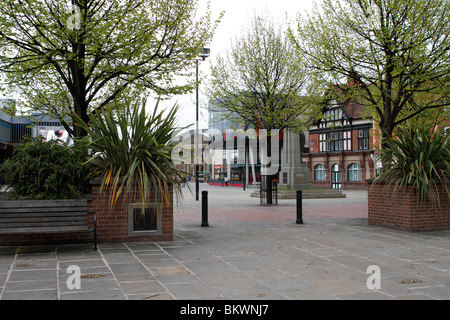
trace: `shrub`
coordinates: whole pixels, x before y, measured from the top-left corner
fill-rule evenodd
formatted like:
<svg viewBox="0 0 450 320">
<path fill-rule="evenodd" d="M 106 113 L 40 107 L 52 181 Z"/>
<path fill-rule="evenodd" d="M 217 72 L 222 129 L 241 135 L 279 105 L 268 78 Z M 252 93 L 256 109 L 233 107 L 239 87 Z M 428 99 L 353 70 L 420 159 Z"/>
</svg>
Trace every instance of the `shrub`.
<svg viewBox="0 0 450 320">
<path fill-rule="evenodd" d="M 121 108 L 107 108 L 101 112 L 97 111 L 91 115 L 89 124 L 85 123 L 80 117 L 76 117 L 77 124 L 88 132 L 88 136 L 78 141 L 85 146 L 85 148 L 96 151 L 88 160 L 92 169 L 90 177 L 96 177 L 101 179 L 100 192 L 110 187 L 110 206 L 113 207 L 121 194 L 129 196 L 133 186 L 138 186 L 140 190 L 139 201 L 144 203 L 150 200 L 153 193 L 161 200 L 169 201 L 169 187 L 173 186 L 174 194 L 181 197 L 180 181 L 185 178 L 185 173 L 177 168 L 172 161 L 171 154 L 175 144 L 171 139 L 177 131 L 176 118 L 179 107 L 175 106 L 166 113 L 158 110 L 157 103 L 152 114 L 147 115 L 145 111 L 146 100 L 134 102 L 129 101 Z"/>
<path fill-rule="evenodd" d="M 411 184 L 418 195 L 419 201 L 425 201 L 430 199 L 436 203 L 440 204 L 438 189 L 438 185 L 443 185 L 448 196 L 450 188 L 450 135 L 444 131 L 444 128 L 437 129 L 432 125 L 424 123 L 422 125 L 416 126 L 410 126 L 397 129 L 393 138 L 388 140 L 388 147 L 382 150 L 381 155 L 383 162 L 386 166 L 380 176 L 374 181 L 386 181 L 390 184 L 402 187 L 406 187 Z"/>
<path fill-rule="evenodd" d="M 51 199 L 78 199 L 83 198 L 85 176 L 87 175 L 87 167 L 83 166 L 84 152 L 79 148 L 66 146 L 61 144 L 56 140 L 45 142 L 41 136 L 27 141 L 15 148 L 12 158 L 5 161 L 1 166 L 2 174 L 5 182 L 12 190 L 12 195 L 14 198 L 23 197 L 27 197 L 38 200 Z"/>
</svg>

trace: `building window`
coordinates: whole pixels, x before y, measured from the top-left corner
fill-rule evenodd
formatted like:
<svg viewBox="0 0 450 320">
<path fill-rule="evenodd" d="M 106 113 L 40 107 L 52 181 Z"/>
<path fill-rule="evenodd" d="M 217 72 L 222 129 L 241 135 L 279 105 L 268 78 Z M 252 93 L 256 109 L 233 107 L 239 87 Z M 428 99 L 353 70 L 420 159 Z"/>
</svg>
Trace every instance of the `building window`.
<svg viewBox="0 0 450 320">
<path fill-rule="evenodd" d="M 327 145 L 327 151 L 333 152 L 334 151 L 339 151 L 339 145 L 338 136 L 338 132 L 333 132 L 328 134 Z"/>
<path fill-rule="evenodd" d="M 357 164 L 353 164 L 348 167 L 348 181 L 351 182 L 361 182 L 362 180 L 362 174 L 361 167 Z"/>
<path fill-rule="evenodd" d="M 325 165 L 320 164 L 316 166 L 314 170 L 314 180 L 317 181 L 326 181 L 326 170 L 324 166 Z"/>
<path fill-rule="evenodd" d="M 328 120 L 335 121 L 341 120 L 343 115 L 342 109 L 331 109 L 333 110 L 328 110 L 325 114 L 325 115 Z"/>
<path fill-rule="evenodd" d="M 326 152 L 327 150 L 327 135 L 325 134 L 319 134 L 319 151 L 322 152 Z"/>
<path fill-rule="evenodd" d="M 319 151 L 322 152 L 347 151 L 352 151 L 351 142 L 351 131 L 336 131 L 325 134 L 319 134 Z"/>
<path fill-rule="evenodd" d="M 369 148 L 369 129 L 362 129 L 358 130 L 358 150 L 368 150 Z"/>
<path fill-rule="evenodd" d="M 352 150 L 351 135 L 351 131 L 345 131 L 343 134 L 344 151 L 350 151 Z"/>
<path fill-rule="evenodd" d="M 16 143 L 21 143 L 27 135 L 28 138 L 32 136 L 31 128 L 28 124 L 12 124 L 11 138 L 11 142 Z"/>
<path fill-rule="evenodd" d="M 288 174 L 287 172 L 283 172 L 283 178 L 282 176 L 283 180 L 282 184 L 283 183 L 284 184 L 288 184 Z"/>
</svg>

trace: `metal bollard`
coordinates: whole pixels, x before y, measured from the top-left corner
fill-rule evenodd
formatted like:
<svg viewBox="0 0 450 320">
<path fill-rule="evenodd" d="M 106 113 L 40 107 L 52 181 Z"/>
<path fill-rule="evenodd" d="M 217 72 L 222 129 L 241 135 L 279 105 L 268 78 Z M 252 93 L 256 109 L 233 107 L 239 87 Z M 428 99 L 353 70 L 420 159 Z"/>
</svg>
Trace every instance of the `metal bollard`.
<svg viewBox="0 0 450 320">
<path fill-rule="evenodd" d="M 297 217 L 296 224 L 303 224 L 302 211 L 302 190 L 297 190 Z"/>
<path fill-rule="evenodd" d="M 202 221 L 201 226 L 203 227 L 207 227 L 209 226 L 208 219 L 208 191 L 204 190 L 203 192 L 202 190 Z"/>
</svg>

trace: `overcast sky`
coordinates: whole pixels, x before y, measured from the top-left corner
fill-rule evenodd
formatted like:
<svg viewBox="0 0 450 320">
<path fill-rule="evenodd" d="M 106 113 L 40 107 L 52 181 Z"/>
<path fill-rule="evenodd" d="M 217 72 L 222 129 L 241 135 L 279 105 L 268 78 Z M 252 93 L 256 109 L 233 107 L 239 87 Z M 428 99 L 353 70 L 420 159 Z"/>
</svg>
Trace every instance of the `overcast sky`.
<svg viewBox="0 0 450 320">
<path fill-rule="evenodd" d="M 255 14 L 255 12 L 259 14 L 265 11 L 275 18 L 283 19 L 287 15 L 288 19 L 294 21 L 298 13 L 303 13 L 312 8 L 314 0 L 211 0 L 211 4 L 212 18 L 215 19 L 219 17 L 220 12 L 225 11 L 225 14 L 216 31 L 213 41 L 209 46 L 211 50 L 211 55 L 208 60 L 200 64 L 200 71 L 205 74 L 208 74 L 212 62 L 214 62 L 217 54 L 225 54 L 226 50 L 230 48 L 230 44 L 240 32 L 242 28 Z M 192 94 L 174 97 L 173 99 L 162 103 L 162 107 L 171 107 L 176 101 L 181 107 L 180 114 L 178 123 L 182 126 L 195 123 L 196 114 L 195 101 L 196 96 L 194 91 Z M 200 119 L 199 124 L 200 128 L 207 128 L 207 119 L 208 115 L 206 110 L 200 107 Z M 207 102 L 200 88 L 199 98 L 200 102 L 200 106 L 205 106 Z M 200 6 L 199 13 L 203 12 L 208 0 L 200 0 Z"/>
</svg>

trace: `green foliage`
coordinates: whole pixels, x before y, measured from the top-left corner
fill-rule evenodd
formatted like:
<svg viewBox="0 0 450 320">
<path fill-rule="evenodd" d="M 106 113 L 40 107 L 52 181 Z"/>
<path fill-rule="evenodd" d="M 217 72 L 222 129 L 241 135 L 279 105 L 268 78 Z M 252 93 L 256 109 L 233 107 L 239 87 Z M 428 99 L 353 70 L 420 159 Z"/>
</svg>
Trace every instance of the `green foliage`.
<svg viewBox="0 0 450 320">
<path fill-rule="evenodd" d="M 245 125 L 250 125 L 268 130 L 289 128 L 293 131 L 302 132 L 320 108 L 311 108 L 310 100 L 315 96 L 308 88 L 308 82 L 310 75 L 305 70 L 302 58 L 293 47 L 284 32 L 282 23 L 277 24 L 267 15 L 265 16 L 256 16 L 251 20 L 247 29 L 243 29 L 241 35 L 235 39 L 230 50 L 225 57 L 219 56 L 211 71 L 212 77 L 207 93 L 213 104 L 221 110 L 227 110 L 226 115 L 238 115 Z"/>
<path fill-rule="evenodd" d="M 175 145 L 170 139 L 176 134 L 176 114 L 179 110 L 177 105 L 166 113 L 158 110 L 158 103 L 149 117 L 145 112 L 146 100 L 130 103 L 120 108 L 106 108 L 103 113 L 98 112 L 90 117 L 90 124 L 85 123 L 77 116 L 78 124 L 88 132 L 88 136 L 78 141 L 88 148 L 96 151 L 87 161 L 92 167 L 91 177 L 99 177 L 101 181 L 100 191 L 103 192 L 107 188 L 110 192 L 110 206 L 113 207 L 122 193 L 126 196 L 131 195 L 132 188 L 137 185 L 140 191 L 139 200 L 143 203 L 151 201 L 153 192 L 159 200 L 170 201 L 168 189 L 172 185 L 177 196 L 181 194 L 180 182 L 185 177 L 185 173 L 179 170 L 173 163 L 171 158 L 172 150 Z"/>
<path fill-rule="evenodd" d="M 430 199 L 439 203 L 439 195 L 437 191 L 437 186 L 441 184 L 448 195 L 450 191 L 450 135 L 444 132 L 444 128 L 437 130 L 430 124 L 425 123 L 419 126 L 410 126 L 402 128 L 398 128 L 395 132 L 395 137 L 388 140 L 388 147 L 381 150 L 381 157 L 384 157 L 383 161 L 387 164 L 382 173 L 375 181 L 385 181 L 389 184 L 404 187 L 411 185 L 418 194 L 418 200 L 423 201 Z"/>
<path fill-rule="evenodd" d="M 297 19 L 297 31 L 290 30 L 291 39 L 296 47 L 304 56 L 310 72 L 315 72 L 319 74 L 316 80 L 316 86 L 328 89 L 330 84 L 341 86 L 349 81 L 355 85 L 346 87 L 346 92 L 342 91 L 341 101 L 361 102 L 366 106 L 367 115 L 378 121 L 382 134 L 382 143 L 391 136 L 395 127 L 433 108 L 439 109 L 450 104 L 449 90 L 450 58 L 448 51 L 450 44 L 450 2 L 446 0 L 323 0 L 309 15 Z"/>
<path fill-rule="evenodd" d="M 5 161 L 1 167 L 2 175 L 7 185 L 12 188 L 12 193 L 13 197 L 29 197 L 36 200 L 53 199 L 78 199 L 83 198 L 84 184 L 88 169 L 83 164 L 84 153 L 79 147 L 71 147 L 60 144 L 57 140 L 46 142 L 40 137 L 27 141 L 16 147 L 12 158 Z"/>
<path fill-rule="evenodd" d="M 0 5 L 0 71 L 4 82 L 10 84 L 12 93 L 22 95 L 30 108 L 52 115 L 62 121 L 76 113 L 85 121 L 93 110 L 103 108 L 122 94 L 126 96 L 139 95 L 147 89 L 162 95 L 180 94 L 192 91 L 194 87 L 193 81 L 178 81 L 180 76 L 190 76 L 194 69 L 196 56 L 211 40 L 218 22 L 212 19 L 208 3 L 204 14 L 198 12 L 199 0 L 135 0 L 131 1 L 113 0 L 77 0 L 71 1 L 49 0 L 1 0 Z M 69 122 L 65 124 L 67 131 L 77 137 L 85 136 L 85 132 L 79 131 L 77 127 L 72 128 Z"/>
</svg>

